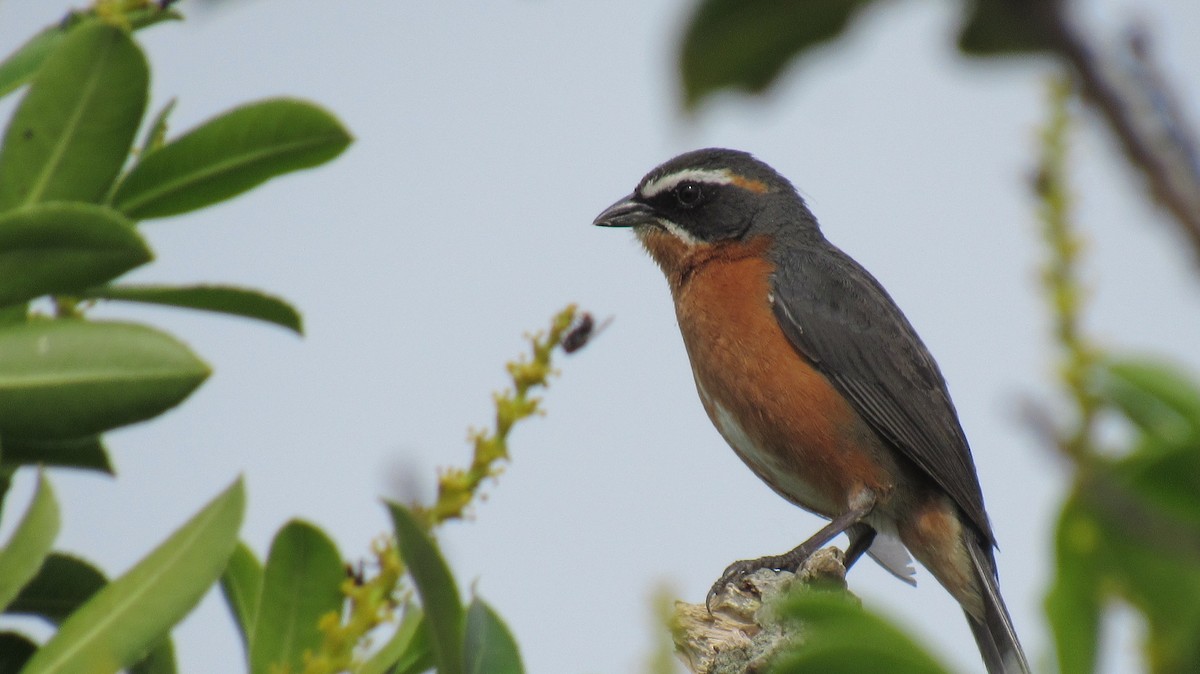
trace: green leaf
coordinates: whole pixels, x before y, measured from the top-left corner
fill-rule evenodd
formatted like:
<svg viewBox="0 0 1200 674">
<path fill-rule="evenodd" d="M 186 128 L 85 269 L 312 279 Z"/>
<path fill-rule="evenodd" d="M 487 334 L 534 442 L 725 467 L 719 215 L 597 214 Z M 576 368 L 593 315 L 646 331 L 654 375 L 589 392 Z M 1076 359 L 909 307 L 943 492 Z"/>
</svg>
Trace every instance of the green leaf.
<svg viewBox="0 0 1200 674">
<path fill-rule="evenodd" d="M 1148 360 L 1122 359 L 1104 364 L 1099 370 L 1097 380 L 1100 396 L 1116 405 L 1132 422 L 1145 431 L 1174 445 L 1194 445 L 1200 437 L 1200 387 L 1176 365 Z"/>
<path fill-rule="evenodd" d="M 30 615 L 42 618 L 55 625 L 59 624 L 107 583 L 105 576 L 92 565 L 77 558 L 59 553 L 50 553 L 35 578 L 21 590 L 20 594 L 8 609 L 9 613 Z M 141 661 L 130 670 L 135 674 L 169 674 L 174 671 L 173 644 L 166 638 Z"/>
<path fill-rule="evenodd" d="M 1100 573 L 1097 567 L 1099 548 L 1102 544 L 1100 526 L 1080 505 L 1077 497 L 1073 496 L 1063 507 L 1055 532 L 1055 577 L 1045 598 L 1045 608 L 1054 639 L 1060 674 L 1090 674 L 1095 671 L 1101 608 L 1101 593 Z"/>
<path fill-rule="evenodd" d="M 874 0 L 807 0 L 803 2 L 792 0 L 701 0 L 688 21 L 680 52 L 680 68 L 686 106 L 692 109 L 704 97 L 719 90 L 729 88 L 759 93 L 769 87 L 792 60 L 815 47 L 839 37 L 856 15 Z"/>
<path fill-rule="evenodd" d="M 12 483 L 13 476 L 16 470 L 16 466 L 7 465 L 0 461 L 0 516 L 3 512 L 4 499 L 7 495 Z"/>
<path fill-rule="evenodd" d="M 388 670 L 388 674 L 422 674 L 434 670 L 434 661 L 430 644 L 427 636 L 421 636 L 421 650 L 411 650 L 395 663 L 392 669 Z M 426 630 L 422 633 L 427 635 Z"/>
<path fill-rule="evenodd" d="M 135 664 L 167 635 L 168 631 L 191 610 L 222 572 L 236 543 L 244 508 L 244 488 L 240 478 L 129 571 L 104 587 L 66 620 L 55 635 L 37 652 L 23 674 L 40 674 L 44 672 L 111 671 Z"/>
<path fill-rule="evenodd" d="M 32 655 L 37 647 L 35 643 L 24 636 L 13 632 L 0 632 L 0 674 L 17 674 Z"/>
<path fill-rule="evenodd" d="M 148 327 L 131 324 L 56 319 L 0 328 L 0 432 L 5 436 L 41 438 L 70 438 L 88 435 L 156 416 L 184 400 L 208 375 L 211 370 L 186 347 L 171 336 Z"/>
<path fill-rule="evenodd" d="M 1136 453 L 1113 464 L 1110 469 L 1111 476 L 1135 498 L 1143 502 L 1160 526 L 1169 528 L 1169 537 L 1176 543 L 1194 542 L 1195 550 L 1200 553 L 1200 444 L 1191 447 L 1155 449 Z M 1184 551 L 1193 546 L 1184 546 Z"/>
<path fill-rule="evenodd" d="M 1076 519 L 1090 526 L 1095 536 L 1078 536 L 1092 545 L 1080 545 L 1080 551 L 1088 553 L 1088 560 L 1096 569 L 1094 594 L 1104 600 L 1115 594 L 1142 613 L 1148 625 L 1146 651 L 1151 653 L 1155 671 L 1200 671 L 1200 566 L 1195 562 L 1200 556 L 1200 542 L 1193 531 L 1178 526 L 1177 522 L 1121 486 L 1107 474 L 1103 464 L 1097 464 L 1078 490 Z"/>
<path fill-rule="evenodd" d="M 97 202 L 104 198 L 126 159 L 146 104 L 149 68 L 140 50 L 123 30 L 97 22 L 85 22 L 72 30 L 46 59 L 8 125 L 0 155 L 0 212 L 21 205 L 50 201 L 78 201 Z"/>
<path fill-rule="evenodd" d="M 43 473 L 39 473 L 38 483 L 32 503 L 4 547 L 0 549 L 0 612 L 19 595 L 19 591 L 35 577 L 47 556 L 56 537 L 60 526 L 59 508 L 50 484 Z"/>
<path fill-rule="evenodd" d="M 289 329 L 303 335 L 302 320 L 298 311 L 284 300 L 255 290 L 226 286 L 202 285 L 181 287 L 140 285 L 121 285 L 93 288 L 83 292 L 81 297 L 140 302 L 223 313 L 266 321 Z"/>
<path fill-rule="evenodd" d="M 19 304 L 10 306 L 0 307 L 0 327 L 16 324 L 24 323 L 28 318 L 28 304 Z"/>
<path fill-rule="evenodd" d="M 163 107 L 154 118 L 147 131 L 139 151 L 139 157 L 144 159 L 148 155 L 165 145 L 168 126 L 168 119 L 177 104 L 177 99 L 171 98 Z"/>
<path fill-rule="evenodd" d="M 55 552 L 48 556 L 35 578 L 23 588 L 17 598 L 9 607 L 9 612 L 36 616 L 44 619 L 55 625 L 59 624 L 103 587 L 108 582 L 104 574 L 88 562 L 66 554 Z"/>
<path fill-rule="evenodd" d="M 423 613 L 418 606 L 409 605 L 400 624 L 388 641 L 359 668 L 356 674 L 417 674 L 433 667 L 432 655 Z"/>
<path fill-rule="evenodd" d="M 433 541 L 421 528 L 409 510 L 401 504 L 388 502 L 388 507 L 392 517 L 400 554 L 407 567 L 423 606 L 438 674 L 462 674 L 464 670 L 464 611 L 453 576 Z"/>
<path fill-rule="evenodd" d="M 77 468 L 105 473 L 110 475 L 114 474 L 107 452 L 99 436 L 94 435 L 76 438 L 58 439 L 39 439 L 6 437 L 0 438 L 0 466 L 37 465 Z"/>
<path fill-rule="evenodd" d="M 252 632 L 256 622 L 256 616 L 262 583 L 263 568 L 251 549 L 243 542 L 239 542 L 230 558 L 226 568 L 220 579 L 221 590 L 239 629 L 248 663 L 250 655 L 250 647 L 253 642 Z"/>
<path fill-rule="evenodd" d="M 949 671 L 908 635 L 887 620 L 866 611 L 841 592 L 801 590 L 788 597 L 782 610 L 783 614 L 802 623 L 804 636 L 803 645 L 778 657 L 770 671 L 782 674 L 825 673 L 887 672 L 891 674 L 927 674 L 944 673 Z"/>
<path fill-rule="evenodd" d="M 305 650 L 315 650 L 323 639 L 317 622 L 329 612 L 340 612 L 344 598 L 340 588 L 346 577 L 343 561 L 335 545 L 320 529 L 302 521 L 292 521 L 283 527 L 274 538 L 263 573 L 262 586 L 252 638 L 250 654 L 251 674 L 268 674 L 273 671 L 302 671 Z"/>
<path fill-rule="evenodd" d="M 4 60 L 0 65 L 0 98 L 29 82 L 48 56 L 57 46 L 66 34 L 66 29 L 61 25 L 52 25 L 39 32 Z"/>
<path fill-rule="evenodd" d="M 489 605 L 475 597 L 468 608 L 466 617 L 465 650 L 466 671 L 472 674 L 523 674 L 524 670 L 519 653 L 517 644 L 507 626 Z"/>
<path fill-rule="evenodd" d="M 963 53 L 974 56 L 1011 55 L 1047 51 L 1052 48 L 1052 41 L 1043 26 L 1045 22 L 1039 18 L 1039 7 L 1045 0 L 969 0 L 967 12 L 958 39 L 958 46 Z"/>
<path fill-rule="evenodd" d="M 46 59 L 70 31 L 87 19 L 94 17 L 94 12 L 73 11 L 68 13 L 64 19 L 44 29 L 7 57 L 0 65 L 0 98 L 29 82 L 42 66 Z M 166 20 L 177 20 L 183 17 L 173 9 L 164 10 L 156 3 L 149 3 L 146 7 L 135 9 L 125 14 L 134 30 L 147 27 Z"/>
<path fill-rule="evenodd" d="M 352 139 L 336 118 L 312 104 L 290 99 L 276 99 L 243 106 L 209 121 L 143 158 L 121 181 L 114 196 L 115 206 L 135 219 L 171 216 L 200 208 L 236 196 L 280 174 L 322 164 L 340 154 Z"/>
<path fill-rule="evenodd" d="M 81 203 L 48 203 L 23 207 L 0 215 L 0 306 L 16 304 L 44 295 L 72 293 L 110 280 L 152 259 L 151 251 L 135 229 L 133 223 L 118 212 L 105 207 Z"/>
<path fill-rule="evenodd" d="M 154 647 L 150 651 L 143 659 L 129 668 L 129 674 L 176 674 L 177 670 L 175 654 L 172 639 L 166 638 Z"/>
</svg>

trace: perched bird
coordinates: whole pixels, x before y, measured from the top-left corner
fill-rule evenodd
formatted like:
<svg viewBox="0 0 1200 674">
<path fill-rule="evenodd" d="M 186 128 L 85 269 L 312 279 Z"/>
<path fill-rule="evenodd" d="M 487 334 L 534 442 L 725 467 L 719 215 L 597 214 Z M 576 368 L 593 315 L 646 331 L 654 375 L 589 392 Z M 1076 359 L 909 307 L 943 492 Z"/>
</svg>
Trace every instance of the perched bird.
<svg viewBox="0 0 1200 674">
<path fill-rule="evenodd" d="M 599 214 L 594 225 L 631 228 L 666 276 L 701 401 L 713 424 L 745 464 L 782 498 L 832 521 L 789 553 L 731 564 L 708 596 L 758 568 L 792 569 L 843 531 L 849 539 L 844 563 L 848 569 L 864 552 L 911 584 L 910 551 L 962 606 L 989 673 L 1028 672 L 1028 664 L 999 591 L 994 553 L 995 543 L 969 447 L 938 366 L 900 309 L 872 275 L 823 236 L 813 215 L 788 179 L 746 152 L 706 148 L 678 156 L 646 174 L 634 191 Z"/>
</svg>

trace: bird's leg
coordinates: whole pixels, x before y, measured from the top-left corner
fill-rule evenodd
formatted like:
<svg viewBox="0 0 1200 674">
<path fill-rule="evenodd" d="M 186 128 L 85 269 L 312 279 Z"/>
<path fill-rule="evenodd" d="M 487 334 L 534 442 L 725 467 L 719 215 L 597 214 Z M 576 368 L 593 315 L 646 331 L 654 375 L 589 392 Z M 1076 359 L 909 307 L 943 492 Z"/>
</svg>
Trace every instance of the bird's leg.
<svg viewBox="0 0 1200 674">
<path fill-rule="evenodd" d="M 843 560 L 843 568 L 848 571 L 853 565 L 870 547 L 876 536 L 876 531 L 872 526 L 859 522 L 849 527 L 846 531 L 849 541 Z"/>
<path fill-rule="evenodd" d="M 856 499 L 859 503 L 838 516 L 808 539 L 792 550 L 781 555 L 764 557 L 752 560 L 743 560 L 731 564 L 711 588 L 706 598 L 706 607 L 711 612 L 711 601 L 723 588 L 760 569 L 769 569 L 794 571 L 815 552 L 835 537 L 851 528 L 870 512 L 875 504 L 874 495 L 868 492 Z"/>
</svg>

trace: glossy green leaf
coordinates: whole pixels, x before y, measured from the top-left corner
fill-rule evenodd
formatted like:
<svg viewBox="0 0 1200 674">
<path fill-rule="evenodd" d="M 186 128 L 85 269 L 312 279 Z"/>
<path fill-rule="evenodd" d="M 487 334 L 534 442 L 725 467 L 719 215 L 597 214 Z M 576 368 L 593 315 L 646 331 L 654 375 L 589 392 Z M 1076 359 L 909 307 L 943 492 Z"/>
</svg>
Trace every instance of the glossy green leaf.
<svg viewBox="0 0 1200 674">
<path fill-rule="evenodd" d="M 793 593 L 786 601 L 782 613 L 803 623 L 803 646 L 779 656 L 770 671 L 779 674 L 803 674 L 808 672 L 827 674 L 870 672 L 887 672 L 891 674 L 927 674 L 944 673 L 949 671 L 907 634 L 887 620 L 868 612 L 843 593 L 807 590 Z"/>
<path fill-rule="evenodd" d="M 958 45 L 963 53 L 976 56 L 1010 55 L 1043 51 L 1051 49 L 1051 39 L 1042 27 L 1043 23 L 1038 16 L 1038 6 L 1043 0 L 966 0 L 967 14 L 959 34 Z"/>
<path fill-rule="evenodd" d="M 40 617 L 55 625 L 59 624 L 103 587 L 107 582 L 106 576 L 93 565 L 76 557 L 56 552 L 49 555 L 34 579 L 23 588 L 17 598 L 9 607 L 10 612 Z"/>
<path fill-rule="evenodd" d="M 0 306 L 11 305 L 49 294 L 68 294 L 108 281 L 152 259 L 152 254 L 132 222 L 118 212 L 105 207 L 81 203 L 47 203 L 23 207 L 0 215 Z"/>
<path fill-rule="evenodd" d="M 66 29 L 61 25 L 52 25 L 39 32 L 6 58 L 0 65 L 0 97 L 7 95 L 30 81 L 48 56 L 66 35 Z"/>
<path fill-rule="evenodd" d="M 172 640 L 167 638 L 151 649 L 147 655 L 128 669 L 129 674 L 176 674 L 177 670 L 175 653 Z"/>
<path fill-rule="evenodd" d="M 0 65 L 0 98 L 29 82 L 38 71 L 47 58 L 67 34 L 71 30 L 94 15 L 90 12 L 72 11 L 63 19 L 44 29 L 7 57 Z M 156 3 L 147 3 L 147 6 L 130 11 L 125 15 L 134 29 L 141 29 L 166 20 L 177 20 L 183 17 L 177 12 L 170 9 L 164 10 Z"/>
<path fill-rule="evenodd" d="M 0 632 L 0 674 L 18 674 L 36 649 L 37 645 L 25 636 L 12 632 Z"/>
<path fill-rule="evenodd" d="M 253 642 L 252 632 L 256 622 L 256 617 L 262 582 L 263 568 L 251 549 L 243 542 L 239 542 L 230 558 L 220 581 L 221 589 L 226 602 L 237 624 L 248 663 L 250 654 L 250 646 Z"/>
<path fill-rule="evenodd" d="M 303 334 L 302 319 L 298 311 L 284 300 L 255 290 L 228 286 L 202 285 L 177 287 L 173 286 L 119 285 L 93 288 L 83 292 L 82 297 L 147 303 L 215 312 L 261 320 L 287 328 L 299 334 Z"/>
<path fill-rule="evenodd" d="M 243 106 L 209 121 L 148 155 L 132 169 L 119 185 L 114 197 L 116 207 L 136 219 L 171 216 L 193 210 L 233 197 L 283 173 L 319 165 L 339 155 L 351 141 L 349 134 L 331 114 L 309 103 L 287 99 L 276 99 Z"/>
<path fill-rule="evenodd" d="M 9 612 L 34 616 L 42 618 L 55 625 L 59 624 L 107 583 L 104 574 L 87 562 L 61 553 L 50 553 L 35 578 L 22 589 L 18 597 L 9 607 Z M 169 674 L 174 671 L 175 663 L 171 639 L 164 639 L 143 660 L 131 668 L 132 674 Z"/>
<path fill-rule="evenodd" d="M 478 598 L 474 598 L 466 612 L 465 655 L 466 671 L 472 674 L 524 674 L 524 669 L 521 660 L 517 644 L 507 626 L 500 617 L 490 606 Z"/>
<path fill-rule="evenodd" d="M 135 664 L 167 635 L 168 631 L 189 612 L 221 574 L 236 543 L 245 501 L 243 484 L 240 478 L 130 570 L 104 587 L 62 623 L 58 631 L 36 654 L 26 667 L 25 674 L 41 674 L 45 672 L 112 671 Z"/>
<path fill-rule="evenodd" d="M 9 605 L 25 585 L 35 578 L 50 550 L 59 530 L 60 523 L 59 508 L 52 488 L 44 473 L 40 473 L 33 501 L 4 547 L 0 549 L 0 612 Z"/>
<path fill-rule="evenodd" d="M 438 674 L 462 674 L 464 670 L 464 611 L 454 578 L 432 539 L 423 531 L 409 510 L 403 505 L 388 502 L 388 507 L 392 517 L 400 554 L 407 568 L 421 600 Z"/>
<path fill-rule="evenodd" d="M 322 635 L 318 628 L 320 618 L 330 612 L 340 612 L 344 598 L 340 588 L 346 577 L 343 561 L 335 545 L 320 529 L 302 521 L 292 521 L 283 527 L 274 538 L 265 566 L 250 651 L 251 674 L 267 674 L 290 667 L 290 671 L 302 671 L 305 650 L 315 650 L 321 643 Z"/>
<path fill-rule="evenodd" d="M 769 87 L 792 60 L 813 48 L 839 37 L 856 15 L 874 0 L 807 0 L 803 2 L 792 0 L 701 0 L 688 21 L 679 58 L 685 101 L 688 107 L 694 107 L 703 97 L 722 89 L 738 89 L 759 93 Z"/>
<path fill-rule="evenodd" d="M 14 437 L 0 438 L 0 465 L 12 466 L 25 465 L 41 465 L 92 470 L 112 475 L 114 472 L 106 450 L 99 436 L 94 435 L 76 438 L 56 439 L 38 439 Z"/>
<path fill-rule="evenodd" d="M 51 201 L 75 201 L 98 202 L 104 198 L 126 159 L 146 105 L 149 68 L 139 48 L 123 30 L 97 22 L 85 22 L 72 30 L 44 61 L 8 125 L 0 155 L 0 212 L 22 205 Z"/>
<path fill-rule="evenodd" d="M 356 674 L 417 674 L 433 667 L 432 653 L 423 613 L 418 607 L 410 605 L 405 611 L 403 619 L 393 634 L 381 648 L 363 663 Z"/>
<path fill-rule="evenodd" d="M 47 438 L 70 438 L 88 435 L 156 416 L 184 400 L 208 375 L 211 370 L 184 345 L 170 336 L 149 327 L 131 324 L 56 319 L 0 328 L 0 435 L 18 437 Z"/>
</svg>

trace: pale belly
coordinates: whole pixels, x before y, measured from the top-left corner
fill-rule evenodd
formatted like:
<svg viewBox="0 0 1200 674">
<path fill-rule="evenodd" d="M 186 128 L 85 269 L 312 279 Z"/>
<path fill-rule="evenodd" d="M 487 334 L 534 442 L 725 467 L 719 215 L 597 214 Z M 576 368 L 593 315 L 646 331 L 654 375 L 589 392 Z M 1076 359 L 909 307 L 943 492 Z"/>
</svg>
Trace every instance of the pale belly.
<svg viewBox="0 0 1200 674">
<path fill-rule="evenodd" d="M 724 440 L 754 473 L 784 499 L 809 511 L 830 518 L 843 509 L 822 494 L 820 490 L 805 478 L 803 467 L 794 465 L 782 457 L 780 451 L 771 451 L 764 447 L 762 442 L 751 437 L 737 421 L 732 413 L 709 395 L 697 380 L 697 389 L 710 418 Z"/>
</svg>

